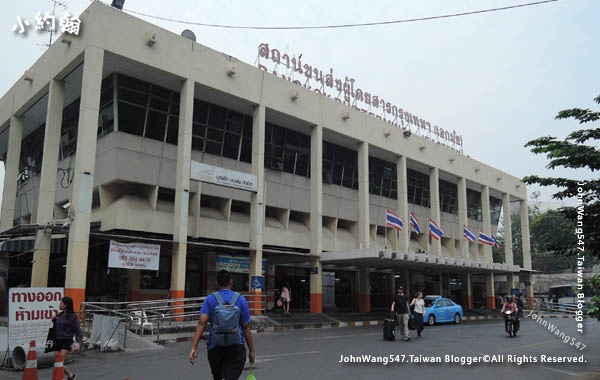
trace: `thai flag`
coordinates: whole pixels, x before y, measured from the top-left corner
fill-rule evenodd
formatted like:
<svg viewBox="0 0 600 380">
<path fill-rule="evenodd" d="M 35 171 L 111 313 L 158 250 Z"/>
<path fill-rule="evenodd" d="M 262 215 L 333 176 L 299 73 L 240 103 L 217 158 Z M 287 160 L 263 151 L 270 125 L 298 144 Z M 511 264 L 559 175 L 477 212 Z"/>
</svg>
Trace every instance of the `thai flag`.
<svg viewBox="0 0 600 380">
<path fill-rule="evenodd" d="M 495 248 L 498 248 L 499 250 L 500 247 L 495 237 L 496 236 L 492 236 L 492 240 L 493 238 Z"/>
<path fill-rule="evenodd" d="M 414 228 L 416 232 L 420 234 L 421 233 L 421 229 L 417 218 L 413 212 L 410 212 L 410 226 Z"/>
<path fill-rule="evenodd" d="M 487 235 L 480 230 L 479 237 L 479 242 L 483 243 L 483 244 L 492 246 L 495 245 L 495 239 Z"/>
<path fill-rule="evenodd" d="M 386 209 L 386 224 L 398 230 L 402 230 L 404 223 L 401 218 L 396 215 L 389 210 Z"/>
<path fill-rule="evenodd" d="M 430 234 L 434 239 L 439 240 L 440 240 L 444 233 L 442 229 L 430 218 L 429 221 L 429 226 Z"/>
<path fill-rule="evenodd" d="M 474 243 L 476 237 L 469 229 L 465 224 L 463 232 L 464 236 L 470 243 Z"/>
</svg>

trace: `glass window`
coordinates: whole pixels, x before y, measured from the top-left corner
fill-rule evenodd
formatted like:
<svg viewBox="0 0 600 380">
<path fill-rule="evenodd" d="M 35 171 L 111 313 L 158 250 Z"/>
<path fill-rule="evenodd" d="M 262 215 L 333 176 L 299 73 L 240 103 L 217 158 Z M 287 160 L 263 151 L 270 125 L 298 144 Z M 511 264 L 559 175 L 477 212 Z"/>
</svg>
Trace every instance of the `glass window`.
<svg viewBox="0 0 600 380">
<path fill-rule="evenodd" d="M 193 121 L 199 123 L 206 124 L 207 122 L 208 116 L 209 104 L 205 102 L 195 99 L 194 102 Z"/>
<path fill-rule="evenodd" d="M 154 111 L 150 111 L 148 114 L 148 119 L 146 125 L 145 137 L 156 140 L 163 141 L 165 136 L 165 132 L 167 120 L 167 115 L 165 114 Z"/>
<path fill-rule="evenodd" d="M 210 110 L 209 116 L 208 123 L 211 126 L 223 130 L 224 128 L 226 111 L 225 108 L 219 106 L 213 105 L 211 105 Z"/>
<path fill-rule="evenodd" d="M 407 169 L 407 180 L 408 198 L 408 202 L 425 207 L 430 207 L 429 177 L 427 174 L 424 174 L 411 169 Z"/>
<path fill-rule="evenodd" d="M 146 109 L 123 102 L 119 102 L 119 109 L 118 113 L 119 121 L 119 130 L 128 133 L 137 135 L 142 136 L 143 132 L 146 113 Z"/>
<path fill-rule="evenodd" d="M 130 77 L 125 75 L 119 74 L 118 77 L 118 82 L 120 87 L 124 87 L 146 93 L 148 92 L 150 87 L 149 83 Z"/>
<path fill-rule="evenodd" d="M 171 115 L 169 118 L 167 131 L 167 135 L 166 142 L 170 144 L 177 145 L 178 141 L 178 135 L 179 121 L 177 116 L 175 116 Z"/>
<path fill-rule="evenodd" d="M 226 133 L 223 148 L 223 156 L 233 159 L 238 159 L 239 146 L 240 142 L 240 136 L 235 134 L 230 133 Z"/>
<path fill-rule="evenodd" d="M 147 106 L 148 99 L 147 95 L 142 93 L 122 88 L 119 88 L 118 92 L 120 101 L 124 101 L 145 107 Z"/>
<path fill-rule="evenodd" d="M 482 213 L 481 194 L 480 192 L 467 188 L 467 212 L 468 218 L 480 221 L 482 221 Z"/>
</svg>

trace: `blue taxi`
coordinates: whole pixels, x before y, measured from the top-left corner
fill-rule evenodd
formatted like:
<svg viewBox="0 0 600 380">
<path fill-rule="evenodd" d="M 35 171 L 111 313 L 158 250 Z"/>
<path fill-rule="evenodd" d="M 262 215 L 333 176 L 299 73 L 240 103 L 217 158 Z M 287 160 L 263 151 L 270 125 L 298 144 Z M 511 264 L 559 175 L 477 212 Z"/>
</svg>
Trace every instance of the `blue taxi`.
<svg viewBox="0 0 600 380">
<path fill-rule="evenodd" d="M 464 316 L 462 307 L 451 300 L 440 296 L 428 296 L 424 298 L 426 313 L 425 317 L 426 321 L 429 325 L 434 325 L 435 323 L 446 322 L 452 322 L 456 324 L 459 324 Z"/>
</svg>

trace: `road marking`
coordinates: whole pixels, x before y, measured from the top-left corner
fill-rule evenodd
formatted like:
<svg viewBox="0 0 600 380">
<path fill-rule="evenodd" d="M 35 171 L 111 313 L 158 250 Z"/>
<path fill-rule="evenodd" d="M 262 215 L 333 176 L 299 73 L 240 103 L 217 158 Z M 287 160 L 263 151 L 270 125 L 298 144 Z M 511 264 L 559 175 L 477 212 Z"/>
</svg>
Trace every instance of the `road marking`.
<svg viewBox="0 0 600 380">
<path fill-rule="evenodd" d="M 299 352 L 283 354 L 264 355 L 259 357 L 257 357 L 257 359 L 272 358 L 282 357 L 287 356 L 291 356 L 307 354 L 316 354 L 322 352 L 320 351 L 308 351 L 306 352 Z"/>
<path fill-rule="evenodd" d="M 316 340 L 329 339 L 342 338 L 349 337 L 366 336 L 377 335 L 381 335 L 381 333 L 368 333 L 366 334 L 356 334 L 340 335 L 326 336 L 318 337 L 304 338 L 304 340 Z"/>
<path fill-rule="evenodd" d="M 537 367 L 543 368 L 548 370 L 557 372 L 568 375 L 573 376 L 579 376 L 575 373 L 573 373 L 560 370 L 548 367 L 543 366 L 539 366 Z"/>
</svg>

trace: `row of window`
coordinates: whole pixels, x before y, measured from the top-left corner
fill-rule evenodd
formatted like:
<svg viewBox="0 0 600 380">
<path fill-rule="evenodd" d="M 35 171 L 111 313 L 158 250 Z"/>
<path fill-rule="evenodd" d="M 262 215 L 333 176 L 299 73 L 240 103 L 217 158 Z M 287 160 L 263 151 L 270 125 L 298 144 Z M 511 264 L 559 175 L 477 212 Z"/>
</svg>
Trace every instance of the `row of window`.
<svg viewBox="0 0 600 380">
<path fill-rule="evenodd" d="M 102 80 L 98 126 L 98 137 L 114 131 L 114 105 L 116 96 L 119 131 L 136 135 L 175 145 L 178 138 L 180 97 L 178 93 L 125 75 L 115 73 Z M 194 102 L 191 149 L 250 163 L 252 150 L 252 117 L 195 98 Z M 310 178 L 310 136 L 266 122 L 265 129 L 265 167 Z M 358 190 L 358 152 L 324 140 L 323 145 L 323 182 Z M 369 190 L 371 194 L 397 199 L 396 164 L 369 156 Z M 79 98 L 64 108 L 61 135 L 60 159 L 67 158 L 76 151 L 77 125 L 79 118 Z M 42 124 L 38 129 L 23 140 L 21 163 L 22 168 L 40 172 L 44 129 Z M 429 175 L 408 169 L 407 174 L 408 202 L 430 208 Z M 440 211 L 458 215 L 457 185 L 440 179 Z M 479 192 L 468 189 L 467 193 L 469 218 L 481 220 L 481 200 Z M 498 221 L 502 201 L 491 197 L 492 220 Z"/>
</svg>

